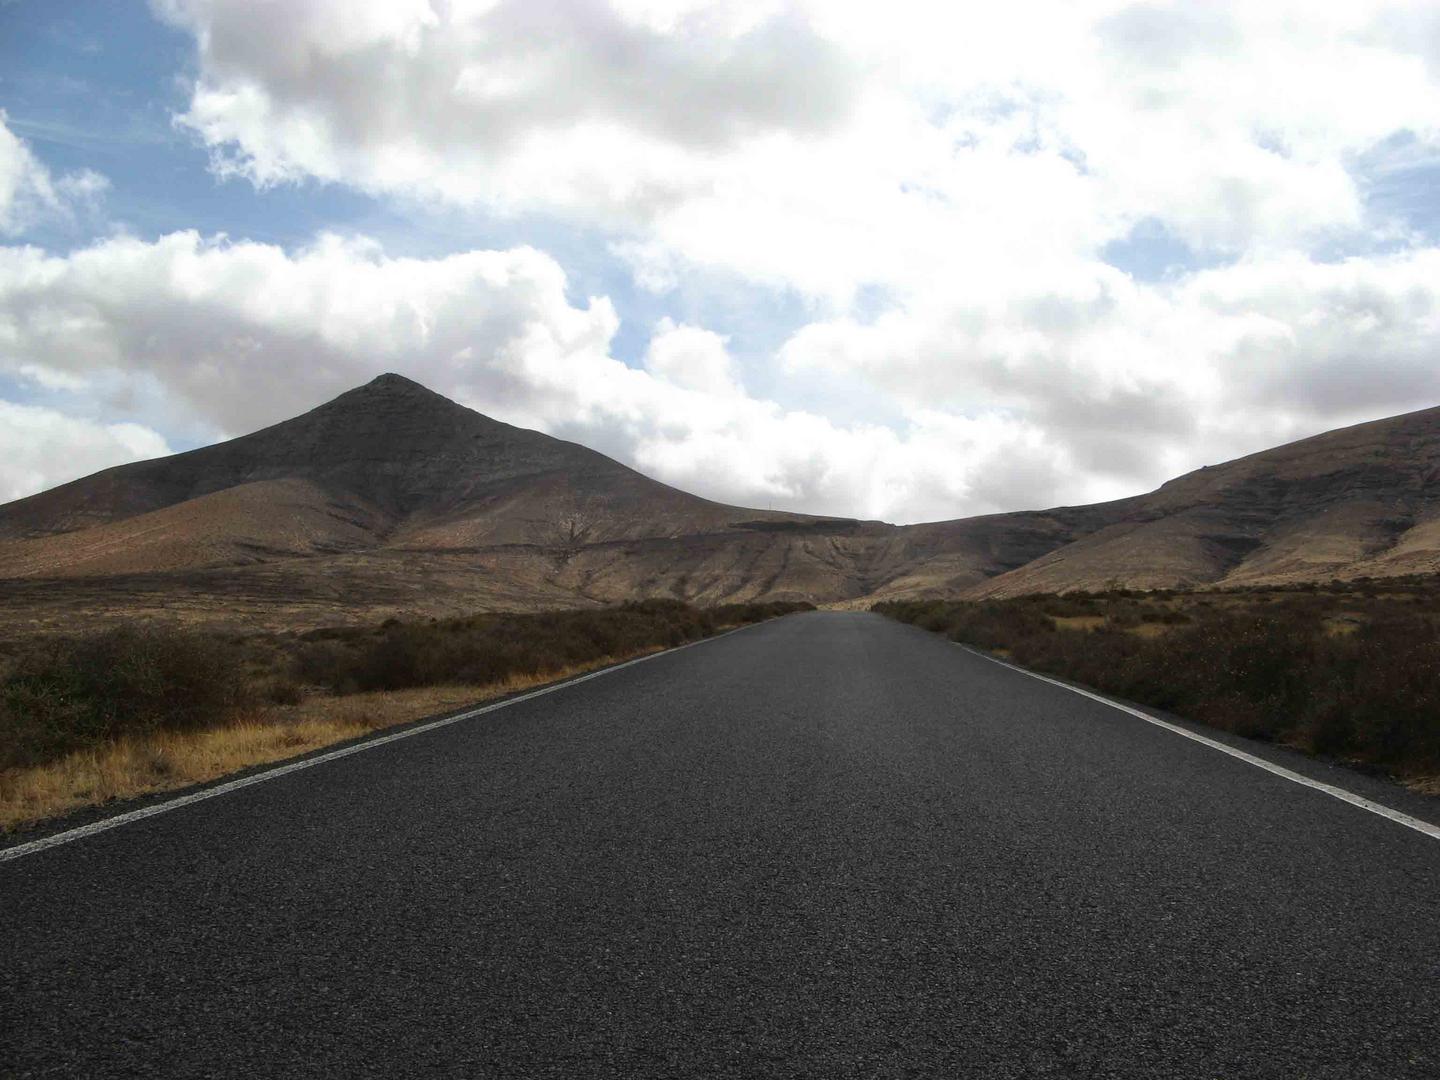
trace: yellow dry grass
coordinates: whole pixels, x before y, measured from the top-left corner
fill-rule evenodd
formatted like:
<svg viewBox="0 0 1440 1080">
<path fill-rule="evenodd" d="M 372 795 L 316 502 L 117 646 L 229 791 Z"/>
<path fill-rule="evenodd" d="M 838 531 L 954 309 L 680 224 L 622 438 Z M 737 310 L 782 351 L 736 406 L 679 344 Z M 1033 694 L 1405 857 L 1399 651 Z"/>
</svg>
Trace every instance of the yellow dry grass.
<svg viewBox="0 0 1440 1080">
<path fill-rule="evenodd" d="M 229 725 L 203 731 L 165 732 L 121 740 L 39 766 L 0 772 L 0 831 L 9 831 L 86 807 L 207 782 L 255 765 L 277 762 L 372 732 L 559 680 L 629 658 L 615 657 L 576 667 L 479 686 L 443 686 L 343 696 L 313 696 L 294 706 L 267 706 L 245 714 Z"/>
<path fill-rule="evenodd" d="M 1057 630 L 1085 631 L 1103 627 L 1109 622 L 1108 617 L 1104 615 L 1092 615 L 1062 616 L 1048 615 Z"/>
<path fill-rule="evenodd" d="M 1440 775 L 1413 777 L 1406 781 L 1406 786 L 1419 794 L 1440 797 Z"/>
<path fill-rule="evenodd" d="M 1127 632 L 1135 636 L 1148 639 L 1158 638 L 1172 631 L 1176 628 L 1174 624 L 1153 623 L 1145 622 L 1130 628 Z"/>
<path fill-rule="evenodd" d="M 1326 618 L 1323 623 L 1324 633 L 1330 637 L 1342 637 L 1354 634 L 1364 621 L 1364 616 L 1356 613 L 1342 612 Z"/>
</svg>

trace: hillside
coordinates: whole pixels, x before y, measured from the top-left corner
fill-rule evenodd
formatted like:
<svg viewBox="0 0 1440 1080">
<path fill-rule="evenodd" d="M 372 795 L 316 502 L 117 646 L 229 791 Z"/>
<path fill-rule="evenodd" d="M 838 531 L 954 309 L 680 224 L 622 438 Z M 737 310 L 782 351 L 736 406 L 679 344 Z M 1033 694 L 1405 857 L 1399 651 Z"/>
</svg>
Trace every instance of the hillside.
<svg viewBox="0 0 1440 1080">
<path fill-rule="evenodd" d="M 253 562 L 255 553 L 293 555 L 399 544 L 431 549 L 546 541 L 564 520 L 581 518 L 590 540 L 679 535 L 725 526 L 738 511 L 667 487 L 585 447 L 495 421 L 397 375 L 386 374 L 301 416 L 237 439 L 169 457 L 120 466 L 0 507 L 0 540 L 36 539 L 127 524 L 124 535 L 161 533 L 181 543 L 200 538 L 211 564 L 226 556 L 216 537 L 227 536 L 234 562 Z M 217 526 L 233 504 L 212 497 L 250 485 L 282 484 L 283 511 Z M 51 570 L 89 574 L 111 572 L 119 568 L 94 557 L 78 568 L 66 561 L 67 549 L 55 546 Z M 796 521 L 795 515 L 743 511 L 749 518 Z M 34 548 L 27 564 L 39 570 L 49 543 Z M 158 549 L 149 570 L 175 569 Z M 182 504 L 192 512 L 173 513 Z"/>
<path fill-rule="evenodd" d="M 711 502 L 657 482 L 588 448 L 492 420 L 398 375 L 385 375 L 291 420 L 215 446 L 111 469 L 0 507 L 0 627 L 62 628 L 75 619 L 148 617 L 280 627 L 384 616 L 586 606 L 645 596 L 673 596 L 701 603 L 778 599 L 857 604 L 923 596 L 1006 596 L 1037 591 L 1255 584 L 1440 570 L 1440 410 L 1430 410 L 1333 432 L 1179 477 L 1149 494 L 1111 503 L 905 526 L 746 509 Z"/>
<path fill-rule="evenodd" d="M 1105 525 L 973 590 L 976 596 L 1012 596 L 1024 593 L 1103 589 L 1113 582 L 1132 588 L 1255 585 L 1440 571 L 1440 409 L 1430 409 L 1335 431 L 1184 475 L 1143 496 L 1093 508 Z"/>
<path fill-rule="evenodd" d="M 1026 549 L 1025 543 L 995 544 L 992 525 L 962 526 L 950 542 L 876 523 L 729 507 L 668 487 L 585 447 L 494 421 L 396 375 L 386 375 L 287 422 L 215 446 L 107 470 L 0 508 L 0 589 L 9 610 L 44 626 L 63 626 L 72 616 L 141 615 L 275 624 L 366 617 L 377 612 L 446 614 L 500 606 L 520 609 L 605 603 L 640 595 L 674 595 L 705 602 L 771 597 L 846 599 L 864 596 L 900 566 L 951 551 L 955 583 L 965 586 L 1019 563 L 996 561 L 996 548 Z"/>
</svg>

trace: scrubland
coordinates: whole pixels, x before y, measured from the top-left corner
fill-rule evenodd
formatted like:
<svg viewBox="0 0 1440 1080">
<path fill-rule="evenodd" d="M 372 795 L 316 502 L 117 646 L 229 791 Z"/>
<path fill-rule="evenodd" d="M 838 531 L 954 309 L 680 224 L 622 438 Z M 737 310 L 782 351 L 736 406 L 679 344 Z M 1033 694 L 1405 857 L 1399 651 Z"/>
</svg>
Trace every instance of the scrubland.
<svg viewBox="0 0 1440 1080">
<path fill-rule="evenodd" d="M 0 828 L 11 829 L 85 806 L 210 780 L 247 767 L 293 757 L 329 744 L 712 635 L 723 629 L 785 614 L 810 605 L 774 603 L 695 608 L 676 601 L 646 601 L 607 609 L 536 614 L 491 614 L 411 623 L 392 619 L 376 627 L 319 629 L 297 634 L 223 635 L 142 625 L 71 637 L 55 636 L 4 643 L 0 658 Z"/>
<path fill-rule="evenodd" d="M 916 601 L 879 604 L 875 610 L 1044 672 L 1227 731 L 1388 773 L 1423 791 L 1440 795 L 1440 577 L 1421 577 L 1241 590 L 1071 593 L 979 602 Z"/>
</svg>

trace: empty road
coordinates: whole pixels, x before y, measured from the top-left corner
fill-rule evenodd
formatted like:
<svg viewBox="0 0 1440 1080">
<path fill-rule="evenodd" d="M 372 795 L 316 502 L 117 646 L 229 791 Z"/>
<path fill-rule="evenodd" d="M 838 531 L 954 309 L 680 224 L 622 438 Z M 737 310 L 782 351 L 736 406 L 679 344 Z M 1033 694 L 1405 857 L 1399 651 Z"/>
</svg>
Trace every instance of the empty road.
<svg viewBox="0 0 1440 1080">
<path fill-rule="evenodd" d="M 767 623 L 468 720 L 0 864 L 0 1074 L 11 1076 L 857 1077 L 1430 1078 L 1440 1077 L 1440 841 L 877 615 L 817 612 Z M 1433 808 L 1378 781 L 1284 760 L 1433 821 Z"/>
</svg>

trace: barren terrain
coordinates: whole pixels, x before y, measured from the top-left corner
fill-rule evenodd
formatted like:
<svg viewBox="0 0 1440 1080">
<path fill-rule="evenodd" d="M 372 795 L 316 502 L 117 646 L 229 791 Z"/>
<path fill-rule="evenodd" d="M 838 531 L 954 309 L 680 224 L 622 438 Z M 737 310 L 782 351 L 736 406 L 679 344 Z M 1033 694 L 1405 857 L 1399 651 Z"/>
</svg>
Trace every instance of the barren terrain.
<svg viewBox="0 0 1440 1080">
<path fill-rule="evenodd" d="M 1440 569 L 1440 410 L 1429 410 L 1338 431 L 1179 477 L 1152 493 L 1114 502 L 905 526 L 731 507 L 665 486 L 587 448 L 494 421 L 399 376 L 386 375 L 290 421 L 238 439 L 167 458 L 114 468 L 0 508 L 0 636 L 141 618 L 249 630 L 370 622 L 377 618 L 586 607 L 651 596 L 701 603 L 794 600 L 843 605 L 922 597 L 975 597 L 1107 588 L 1197 588 L 1427 573 Z"/>
</svg>

